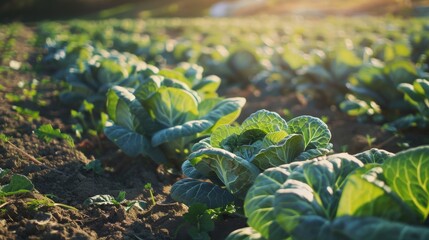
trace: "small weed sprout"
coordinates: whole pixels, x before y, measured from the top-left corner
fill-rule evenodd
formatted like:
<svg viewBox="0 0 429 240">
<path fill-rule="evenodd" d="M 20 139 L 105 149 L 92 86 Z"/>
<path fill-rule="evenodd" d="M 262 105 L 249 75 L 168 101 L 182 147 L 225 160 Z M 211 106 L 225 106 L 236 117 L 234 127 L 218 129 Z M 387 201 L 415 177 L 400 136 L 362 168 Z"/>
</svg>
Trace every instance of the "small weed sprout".
<svg viewBox="0 0 429 240">
<path fill-rule="evenodd" d="M 151 183 L 146 183 L 144 186 L 145 189 L 149 191 L 152 203 L 152 205 L 156 205 L 156 202 L 154 197 L 153 190 Z"/>
<path fill-rule="evenodd" d="M 365 137 L 369 148 L 372 148 L 373 143 L 378 139 L 375 137 L 370 137 L 372 136 L 368 134 L 367 133 Z"/>
</svg>

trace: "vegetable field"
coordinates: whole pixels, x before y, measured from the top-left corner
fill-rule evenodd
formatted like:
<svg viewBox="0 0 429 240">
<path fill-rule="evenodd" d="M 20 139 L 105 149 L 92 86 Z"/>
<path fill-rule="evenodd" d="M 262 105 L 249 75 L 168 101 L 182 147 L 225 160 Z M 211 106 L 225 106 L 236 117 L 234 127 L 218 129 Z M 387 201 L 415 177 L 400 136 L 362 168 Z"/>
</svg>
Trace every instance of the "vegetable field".
<svg viewBox="0 0 429 240">
<path fill-rule="evenodd" d="M 359 17 L 300 18 L 273 16 L 262 16 L 251 18 L 173 18 L 48 21 L 28 24 L 16 23 L 0 25 L 0 239 L 316 239 L 429 239 L 429 22 L 427 18 Z"/>
</svg>

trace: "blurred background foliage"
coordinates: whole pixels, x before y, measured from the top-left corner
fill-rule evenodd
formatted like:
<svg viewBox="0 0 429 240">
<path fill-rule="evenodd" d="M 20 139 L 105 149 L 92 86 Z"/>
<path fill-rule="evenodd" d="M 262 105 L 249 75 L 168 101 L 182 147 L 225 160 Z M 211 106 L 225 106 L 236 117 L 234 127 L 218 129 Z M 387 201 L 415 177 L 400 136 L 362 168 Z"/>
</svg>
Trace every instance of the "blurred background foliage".
<svg viewBox="0 0 429 240">
<path fill-rule="evenodd" d="M 178 0 L 0 0 L 0 22 L 21 21 L 27 22 L 45 20 L 64 20 L 73 18 L 88 19 L 121 18 L 176 17 L 193 17 L 208 16 L 213 6 L 220 3 L 229 5 L 230 9 L 228 16 L 242 16 L 258 14 L 289 14 L 310 16 L 345 15 L 379 15 L 392 14 L 404 16 L 416 16 L 429 15 L 429 0 L 316 0 L 302 0 L 298 1 L 292 0 Z"/>
</svg>

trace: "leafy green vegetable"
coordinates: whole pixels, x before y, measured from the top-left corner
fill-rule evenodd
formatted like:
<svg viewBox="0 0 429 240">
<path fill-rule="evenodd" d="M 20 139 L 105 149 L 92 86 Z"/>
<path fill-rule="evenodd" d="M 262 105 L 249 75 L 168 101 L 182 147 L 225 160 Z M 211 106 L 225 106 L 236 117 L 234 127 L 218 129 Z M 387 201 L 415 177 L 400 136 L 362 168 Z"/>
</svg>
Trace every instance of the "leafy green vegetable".
<svg viewBox="0 0 429 240">
<path fill-rule="evenodd" d="M 18 106 L 13 106 L 12 108 L 19 114 L 25 117 L 28 121 L 39 120 L 40 120 L 40 113 L 39 111 L 31 110 L 31 109 Z"/>
<path fill-rule="evenodd" d="M 304 94 L 308 98 L 320 101 L 324 101 L 329 104 L 334 104 L 342 100 L 344 96 L 348 91 L 346 87 L 349 76 L 358 71 L 363 62 L 356 56 L 354 52 L 344 48 L 341 48 L 334 51 L 330 51 L 314 50 L 315 64 L 306 66 L 301 69 L 296 79 L 296 90 Z"/>
<path fill-rule="evenodd" d="M 84 166 L 84 169 L 90 171 L 88 170 L 92 170 L 95 173 L 100 175 L 104 173 L 104 169 L 102 161 L 99 159 L 94 159 Z"/>
<path fill-rule="evenodd" d="M 399 118 L 392 122 L 388 124 L 388 129 L 395 131 L 412 127 L 417 127 L 423 129 L 427 128 L 429 125 L 429 81 L 425 79 L 416 79 L 412 84 L 408 83 L 403 83 L 398 85 L 398 90 L 404 94 L 404 99 L 414 107 L 417 111 L 413 114 L 409 114 L 405 116 Z"/>
<path fill-rule="evenodd" d="M 423 225 L 429 217 L 428 206 L 427 183 L 429 179 L 426 163 L 429 158 L 429 145 L 403 151 L 395 155 L 379 149 L 372 149 L 354 156 L 344 153 L 299 162 L 295 162 L 268 169 L 258 176 L 246 196 L 244 207 L 250 229 L 237 230 L 230 235 L 228 239 L 334 239 L 375 239 L 379 238 L 400 239 L 423 239 L 429 236 L 429 229 Z"/>
<path fill-rule="evenodd" d="M 106 99 L 106 94 L 109 89 L 115 85 L 130 87 L 134 87 L 138 85 L 141 78 L 145 78 L 159 71 L 154 67 L 150 67 L 144 62 L 140 60 L 134 55 L 127 53 L 121 53 L 114 51 L 97 50 L 88 60 L 80 62 L 76 65 L 70 65 L 67 73 L 65 77 L 66 81 L 69 85 L 69 89 L 64 92 L 60 95 L 60 100 L 69 105 L 79 107 L 84 100 L 95 105 L 96 112 L 103 111 Z"/>
<path fill-rule="evenodd" d="M 171 193 L 172 198 L 189 205 L 197 202 L 205 204 L 210 208 L 222 206 L 235 200 L 225 192 L 231 193 L 236 199 L 243 199 L 249 189 L 260 172 L 268 168 L 292 162 L 303 155 L 315 157 L 326 154 L 331 149 L 330 139 L 331 135 L 327 126 L 319 119 L 309 116 L 300 116 L 287 122 L 276 113 L 264 110 L 260 110 L 250 116 L 239 126 L 224 125 L 214 130 L 210 137 L 202 140 L 193 146 L 192 152 L 182 166 L 184 174 L 194 179 L 184 179 L 174 184 Z M 219 191 L 218 197 L 214 198 L 209 196 L 215 190 Z M 205 181 L 200 179 L 208 179 L 212 182 Z M 220 194 L 221 190 L 226 193 Z"/>
<path fill-rule="evenodd" d="M 386 182 L 392 189 L 402 200 L 419 214 L 421 223 L 422 222 L 429 217 L 429 185 L 427 184 L 429 181 L 429 147 L 424 146 L 401 152 L 390 158 L 385 161 L 382 167 L 383 169 L 383 175 Z"/>
<path fill-rule="evenodd" d="M 172 163 L 177 164 L 181 163 L 191 143 L 197 139 L 208 134 L 222 124 L 229 124 L 237 118 L 245 102 L 244 98 L 232 98 L 228 99 L 210 98 L 202 100 L 198 94 L 184 83 L 178 80 L 165 78 L 161 76 L 153 76 L 143 80 L 137 89 L 131 91 L 119 86 L 115 86 L 108 92 L 107 109 L 111 121 L 107 122 L 105 130 L 106 136 L 122 149 L 125 153 L 131 156 L 144 155 L 159 163 L 166 163 L 168 158 Z"/>
<path fill-rule="evenodd" d="M 411 83 L 419 76 L 419 72 L 413 63 L 409 61 L 400 59 L 396 59 L 381 66 L 377 65 L 365 65 L 350 81 L 347 85 L 352 94 L 347 96 L 345 101 L 340 104 L 340 108 L 352 116 L 357 116 L 361 119 L 365 119 L 371 117 L 376 121 L 392 121 L 397 119 L 402 113 L 406 113 L 410 108 L 410 104 L 403 100 L 402 94 L 397 88 L 402 84 L 407 83 Z"/>
</svg>

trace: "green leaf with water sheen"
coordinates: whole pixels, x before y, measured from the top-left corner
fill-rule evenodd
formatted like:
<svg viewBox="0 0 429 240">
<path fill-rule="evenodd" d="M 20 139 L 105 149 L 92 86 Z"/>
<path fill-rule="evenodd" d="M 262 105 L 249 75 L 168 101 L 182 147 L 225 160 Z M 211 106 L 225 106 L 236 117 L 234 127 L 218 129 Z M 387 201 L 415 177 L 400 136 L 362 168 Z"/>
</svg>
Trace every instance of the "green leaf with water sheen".
<svg viewBox="0 0 429 240">
<path fill-rule="evenodd" d="M 384 178 L 386 182 L 392 189 L 396 193 L 400 196 L 402 200 L 418 213 L 421 221 L 423 221 L 428 218 L 429 212 L 429 146 L 423 146 L 400 152 L 393 157 L 386 159 L 382 166 Z"/>
</svg>

